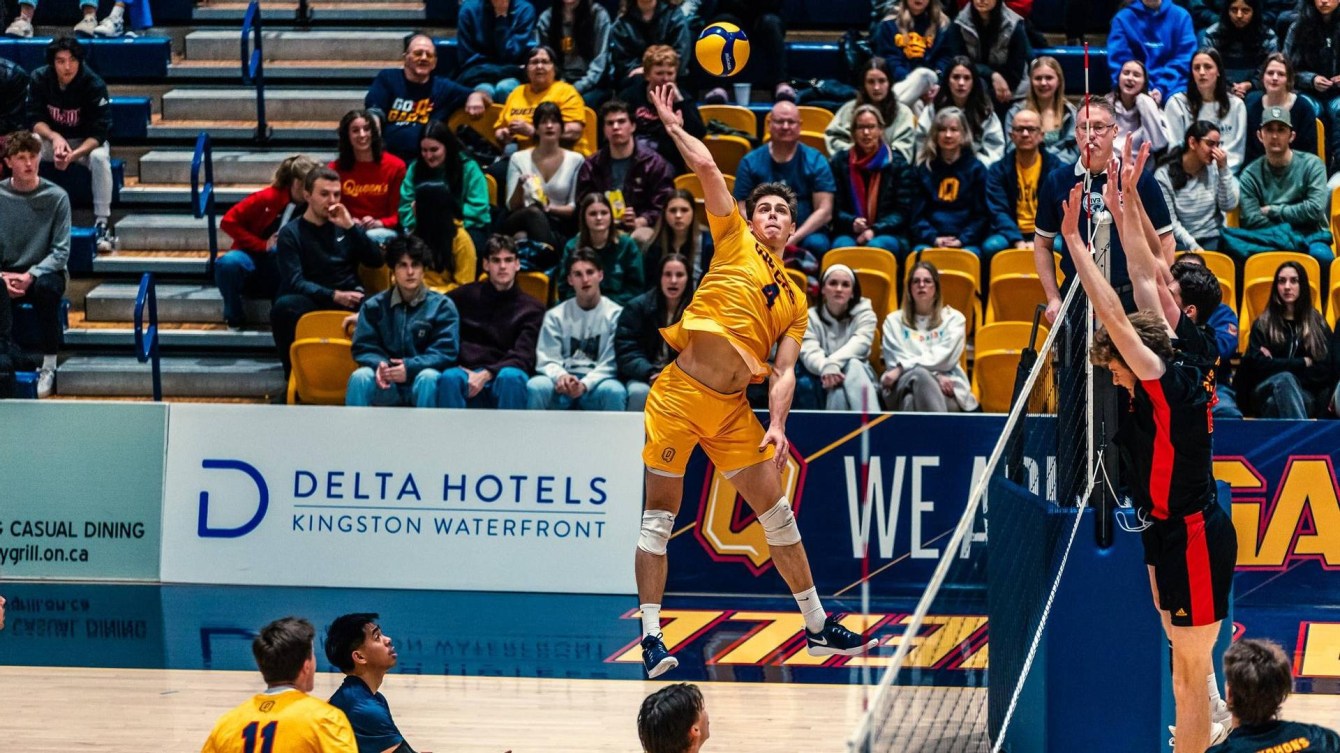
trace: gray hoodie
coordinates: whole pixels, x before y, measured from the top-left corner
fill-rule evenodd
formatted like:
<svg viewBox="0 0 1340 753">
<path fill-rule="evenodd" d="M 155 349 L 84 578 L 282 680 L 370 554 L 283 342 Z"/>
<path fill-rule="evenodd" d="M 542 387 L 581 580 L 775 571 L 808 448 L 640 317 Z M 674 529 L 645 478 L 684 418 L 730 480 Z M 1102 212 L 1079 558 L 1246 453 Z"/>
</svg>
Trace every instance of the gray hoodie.
<svg viewBox="0 0 1340 753">
<path fill-rule="evenodd" d="M 38 187 L 30 192 L 21 192 L 13 189 L 12 178 L 0 182 L 0 269 L 12 272 L 27 272 L 36 277 L 49 273 L 64 273 L 70 253 L 71 229 L 71 215 L 68 195 L 62 188 L 45 179 L 39 179 Z"/>
</svg>

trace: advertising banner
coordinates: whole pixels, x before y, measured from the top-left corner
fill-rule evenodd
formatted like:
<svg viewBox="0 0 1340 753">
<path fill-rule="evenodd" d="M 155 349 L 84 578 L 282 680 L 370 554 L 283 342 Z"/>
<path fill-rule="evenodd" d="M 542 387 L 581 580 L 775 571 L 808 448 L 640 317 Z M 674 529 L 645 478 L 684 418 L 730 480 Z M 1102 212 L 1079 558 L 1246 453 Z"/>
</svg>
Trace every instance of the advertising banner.
<svg viewBox="0 0 1340 753">
<path fill-rule="evenodd" d="M 164 506 L 163 581 L 219 584 L 376 587 L 619 594 L 633 592 L 632 553 L 640 521 L 642 421 L 639 413 L 582 414 L 581 418 L 562 412 L 454 411 L 302 407 L 179 405 L 173 407 Z"/>
<path fill-rule="evenodd" d="M 159 574 L 160 524 L 167 418 L 167 406 L 150 404 L 0 401 L 0 578 L 127 579 L 157 580 Z"/>
</svg>

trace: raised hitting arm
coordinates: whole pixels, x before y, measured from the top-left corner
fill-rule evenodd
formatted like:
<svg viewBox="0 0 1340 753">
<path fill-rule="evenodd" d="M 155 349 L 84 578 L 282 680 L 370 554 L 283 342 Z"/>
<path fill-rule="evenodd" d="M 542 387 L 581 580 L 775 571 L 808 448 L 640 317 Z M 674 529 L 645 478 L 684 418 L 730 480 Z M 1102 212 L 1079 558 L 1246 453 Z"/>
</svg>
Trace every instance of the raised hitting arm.
<svg viewBox="0 0 1340 753">
<path fill-rule="evenodd" d="M 688 133 L 683 127 L 683 116 L 673 108 L 675 89 L 674 85 L 661 85 L 653 90 L 651 100 L 666 131 L 676 145 L 690 170 L 697 176 L 703 189 L 706 209 L 711 214 L 718 217 L 727 217 L 736 209 L 736 203 L 727 186 L 724 178 L 711 153 L 700 139 Z"/>
<path fill-rule="evenodd" d="M 1101 324 L 1105 327 L 1122 358 L 1139 380 L 1157 379 L 1162 376 L 1165 367 L 1161 359 L 1143 343 L 1125 313 L 1119 297 L 1097 266 L 1079 231 L 1079 219 L 1084 202 L 1082 184 L 1075 184 L 1064 206 L 1062 232 L 1081 283 Z"/>
</svg>

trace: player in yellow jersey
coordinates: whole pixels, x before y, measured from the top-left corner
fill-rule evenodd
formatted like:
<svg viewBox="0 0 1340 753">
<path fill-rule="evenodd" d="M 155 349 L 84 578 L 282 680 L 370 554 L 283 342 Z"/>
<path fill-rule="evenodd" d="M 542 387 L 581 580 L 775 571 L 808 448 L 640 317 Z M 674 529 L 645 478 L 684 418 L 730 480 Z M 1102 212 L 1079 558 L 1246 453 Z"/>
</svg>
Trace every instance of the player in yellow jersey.
<svg viewBox="0 0 1340 753">
<path fill-rule="evenodd" d="M 344 713 L 328 703 L 307 694 L 313 689 L 316 662 L 313 649 L 315 630 L 307 620 L 289 617 L 267 624 L 253 642 L 253 654 L 268 687 L 266 691 L 256 695 L 220 718 L 203 747 L 202 753 L 358 753 L 355 735 Z"/>
<path fill-rule="evenodd" d="M 660 607 L 667 575 L 666 547 L 681 501 L 685 468 L 694 444 L 700 444 L 719 472 L 731 480 L 762 523 L 774 562 L 791 590 L 805 619 L 808 648 L 811 655 L 856 655 L 874 645 L 827 616 L 819 600 L 789 500 L 783 495 L 781 477 L 788 449 L 785 426 L 795 386 L 794 371 L 807 322 L 807 300 L 783 271 L 782 253 L 795 228 L 796 197 L 786 184 L 768 183 L 757 186 L 746 200 L 749 222 L 742 217 L 720 171 L 703 142 L 684 131 L 682 118 L 673 108 L 674 86 L 661 86 L 651 97 L 665 129 L 702 185 L 716 253 L 680 321 L 661 333 L 679 355 L 654 381 L 645 408 L 646 500 L 636 554 L 636 572 L 643 622 L 643 661 L 649 677 L 655 678 L 679 664 L 664 646 L 660 629 Z M 745 400 L 745 387 L 769 377 L 769 425 L 766 432 Z"/>
</svg>

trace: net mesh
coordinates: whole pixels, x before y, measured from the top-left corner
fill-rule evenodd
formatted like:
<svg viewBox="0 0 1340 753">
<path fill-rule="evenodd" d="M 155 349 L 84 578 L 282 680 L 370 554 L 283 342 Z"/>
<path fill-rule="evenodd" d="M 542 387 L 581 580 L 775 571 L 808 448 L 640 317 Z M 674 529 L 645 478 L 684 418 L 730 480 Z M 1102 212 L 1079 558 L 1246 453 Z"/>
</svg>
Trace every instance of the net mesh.
<svg viewBox="0 0 1340 753">
<path fill-rule="evenodd" d="M 1091 319 L 1083 293 L 1076 284 L 1068 291 L 1055 327 L 1036 326 L 1016 359 L 1014 399 L 1003 429 L 917 608 L 879 648 L 893 655 L 868 699 L 866 711 L 849 740 L 849 750 L 861 753 L 960 753 L 1001 750 L 1018 698 L 1081 516 L 1103 448 L 1104 419 L 1094 417 L 1093 373 L 1086 362 Z M 983 370 L 994 356 L 979 345 L 974 367 Z M 998 510 L 991 510 L 988 489 L 997 490 Z M 991 652 L 985 647 L 988 613 Z"/>
</svg>

